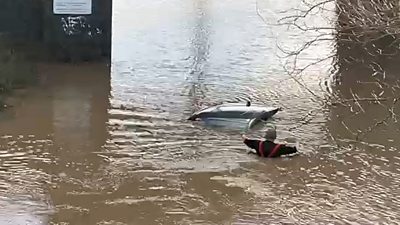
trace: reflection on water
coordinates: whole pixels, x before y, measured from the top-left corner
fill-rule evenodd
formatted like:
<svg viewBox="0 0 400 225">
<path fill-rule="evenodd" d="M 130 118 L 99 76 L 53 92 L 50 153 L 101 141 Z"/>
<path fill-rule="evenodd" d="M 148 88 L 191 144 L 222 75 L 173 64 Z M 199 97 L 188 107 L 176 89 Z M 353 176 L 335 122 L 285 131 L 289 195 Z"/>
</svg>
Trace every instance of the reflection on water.
<svg viewBox="0 0 400 225">
<path fill-rule="evenodd" d="M 40 87 L 20 93 L 16 99 L 14 108 L 2 115 L 5 117 L 0 125 L 3 135 L 0 139 L 0 144 L 2 152 L 0 160 L 1 182 L 2 207 L 0 213 L 5 219 L 17 217 L 11 224 L 48 224 L 49 216 L 56 212 L 63 213 L 64 207 L 73 208 L 67 201 L 68 197 L 64 195 L 52 195 L 57 189 L 65 193 L 69 185 L 76 183 L 81 184 L 82 180 L 98 167 L 102 159 L 93 153 L 104 144 L 106 136 L 107 101 L 109 87 L 107 67 L 100 65 L 85 65 L 77 66 L 55 65 L 40 65 L 41 82 Z"/>
<path fill-rule="evenodd" d="M 114 17 L 113 54 L 111 71 L 103 64 L 63 65 L 39 65 L 41 85 L 21 93 L 14 99 L 15 107 L 0 116 L 0 223 L 25 224 L 262 224 L 358 223 L 362 224 L 395 223 L 400 216 L 398 210 L 399 160 L 396 118 L 391 118 L 369 131 L 369 127 L 385 117 L 391 101 L 382 101 L 381 105 L 370 101 L 353 102 L 350 97 L 370 98 L 374 83 L 354 77 L 358 74 L 369 74 L 374 72 L 361 64 L 341 64 L 348 53 L 338 48 L 339 73 L 354 79 L 333 87 L 333 92 L 340 92 L 343 96 L 332 106 L 322 105 L 315 97 L 286 75 L 275 53 L 277 35 L 289 43 L 300 43 L 307 38 L 284 28 L 265 24 L 255 12 L 255 2 L 247 1 L 215 0 L 184 1 L 180 0 L 144 2 L 123 0 L 114 3 Z M 278 159 L 261 159 L 247 154 L 240 138 L 241 123 L 212 127 L 185 120 L 193 111 L 206 106 L 224 102 L 243 102 L 247 99 L 270 106 L 283 106 L 284 110 L 276 115 L 270 122 L 278 127 L 278 140 L 293 136 L 301 141 L 301 154 L 295 157 Z M 304 74 L 302 79 L 317 96 L 325 95 L 319 84 L 329 76 L 325 69 L 329 65 L 322 65 Z M 275 13 L 298 5 L 296 1 L 279 2 L 264 1 L 258 6 Z M 394 77 L 398 69 L 382 62 L 387 76 Z M 377 88 L 375 93 L 382 98 L 391 90 L 388 85 L 381 96 Z M 265 13 L 266 20 L 274 20 L 276 15 Z M 319 53 L 329 52 L 328 46 L 322 46 Z M 260 136 L 259 127 L 249 135 Z M 368 131 L 357 136 L 357 130 Z M 312 50 L 304 55 L 314 56 Z"/>
<path fill-rule="evenodd" d="M 193 37 L 191 41 L 192 51 L 191 56 L 187 59 L 193 62 L 189 68 L 189 72 L 187 76 L 188 82 L 191 87 L 190 88 L 188 96 L 189 96 L 193 99 L 188 107 L 199 107 L 201 104 L 201 100 L 205 98 L 205 94 L 207 88 L 205 82 L 205 77 L 207 73 L 207 62 L 209 57 L 210 51 L 209 53 L 210 48 L 211 22 L 209 16 L 209 10 L 207 9 L 209 2 L 202 0 L 194 2 L 194 8 L 193 17 L 196 18 L 194 22 L 193 29 Z"/>
</svg>

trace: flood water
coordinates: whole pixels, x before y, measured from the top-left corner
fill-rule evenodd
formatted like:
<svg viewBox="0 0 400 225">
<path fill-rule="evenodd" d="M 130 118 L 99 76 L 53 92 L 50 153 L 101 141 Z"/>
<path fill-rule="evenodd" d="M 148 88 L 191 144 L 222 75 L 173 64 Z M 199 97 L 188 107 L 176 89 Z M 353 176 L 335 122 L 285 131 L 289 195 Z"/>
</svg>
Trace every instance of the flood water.
<svg viewBox="0 0 400 225">
<path fill-rule="evenodd" d="M 342 65 L 339 71 L 344 77 L 354 77 L 331 90 L 343 92 L 342 100 L 350 105 L 335 104 L 331 107 L 320 100 L 331 92 L 324 82 L 330 79 L 331 62 L 327 61 L 309 69 L 300 77 L 310 91 L 306 90 L 284 71 L 281 58 L 277 57 L 277 40 L 291 46 L 307 41 L 309 37 L 302 33 L 265 23 L 256 13 L 256 1 L 206 0 L 135 1 L 121 0 L 114 2 L 112 63 L 110 67 L 99 62 L 75 65 L 41 63 L 38 67 L 41 84 L 26 90 L 18 91 L 12 100 L 15 106 L 0 115 L 0 224 L 101 224 L 392 224 L 398 224 L 400 220 L 399 201 L 400 161 L 397 117 L 390 115 L 384 122 L 355 139 L 356 130 L 366 130 L 388 116 L 391 98 L 378 104 L 365 101 L 359 105 L 347 100 L 349 90 L 361 98 L 370 98 L 377 84 L 357 79 L 373 72 L 362 64 Z M 185 120 L 191 113 L 204 107 L 224 102 L 244 102 L 249 99 L 254 102 L 284 108 L 269 123 L 277 126 L 278 142 L 292 136 L 301 142 L 300 154 L 292 158 L 261 159 L 247 153 L 240 137 L 244 124 L 218 126 Z M 296 6 L 297 1 L 258 1 L 258 7 L 266 21 L 274 21 L 280 12 Z M 299 61 L 310 62 L 319 55 L 330 54 L 331 45 L 321 45 L 306 52 Z M 399 69 L 387 63 L 386 76 L 394 83 Z M 250 132 L 250 136 L 261 136 L 260 127 Z M 392 90 L 390 85 L 380 97 L 384 97 Z M 394 113 L 399 111 L 398 107 L 393 107 Z"/>
</svg>

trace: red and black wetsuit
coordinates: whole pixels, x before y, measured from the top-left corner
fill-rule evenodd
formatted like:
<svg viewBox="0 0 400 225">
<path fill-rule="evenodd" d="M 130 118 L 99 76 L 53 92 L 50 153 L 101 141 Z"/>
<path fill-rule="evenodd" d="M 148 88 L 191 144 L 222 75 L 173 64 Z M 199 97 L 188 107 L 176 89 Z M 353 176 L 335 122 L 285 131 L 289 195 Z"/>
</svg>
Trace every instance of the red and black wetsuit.
<svg viewBox="0 0 400 225">
<path fill-rule="evenodd" d="M 296 153 L 297 151 L 296 147 L 287 146 L 282 144 L 276 144 L 273 142 L 267 140 L 261 141 L 262 140 L 249 139 L 245 138 L 243 142 L 250 148 L 255 149 L 258 156 L 267 157 L 278 157 L 282 155 L 286 155 Z"/>
</svg>

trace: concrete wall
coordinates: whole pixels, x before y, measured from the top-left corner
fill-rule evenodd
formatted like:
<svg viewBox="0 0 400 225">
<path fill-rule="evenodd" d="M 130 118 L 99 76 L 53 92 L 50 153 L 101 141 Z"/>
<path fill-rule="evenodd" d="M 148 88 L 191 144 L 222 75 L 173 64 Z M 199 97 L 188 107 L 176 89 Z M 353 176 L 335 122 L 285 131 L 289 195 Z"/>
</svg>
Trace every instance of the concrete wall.
<svg viewBox="0 0 400 225">
<path fill-rule="evenodd" d="M 53 5 L 53 0 L 0 0 L 0 33 L 7 33 L 15 39 L 25 43 L 39 44 L 41 52 L 45 51 L 49 59 L 56 59 L 62 61 L 77 61 L 96 60 L 110 57 L 111 41 L 111 30 L 112 0 L 93 0 L 93 14 L 88 16 L 54 15 L 52 7 Z M 78 22 L 78 25 L 71 26 L 72 22 Z"/>
</svg>

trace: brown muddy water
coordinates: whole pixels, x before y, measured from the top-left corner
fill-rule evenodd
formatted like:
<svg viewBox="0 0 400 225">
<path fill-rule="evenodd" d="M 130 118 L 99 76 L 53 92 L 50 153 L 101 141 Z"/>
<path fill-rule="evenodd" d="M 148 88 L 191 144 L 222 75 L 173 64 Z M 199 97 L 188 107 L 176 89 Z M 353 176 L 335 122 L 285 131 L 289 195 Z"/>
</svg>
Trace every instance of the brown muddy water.
<svg viewBox="0 0 400 225">
<path fill-rule="evenodd" d="M 266 25 L 256 13 L 256 3 L 252 1 L 178 0 L 149 2 L 121 0 L 114 3 L 113 53 L 111 71 L 107 65 L 97 64 L 66 65 L 60 64 L 39 64 L 40 86 L 18 92 L 13 100 L 14 107 L 0 115 L 0 224 L 70 224 L 77 225 L 102 224 L 355 224 L 398 224 L 400 220 L 399 201 L 400 161 L 397 117 L 390 117 L 356 141 L 354 132 L 367 129 L 387 116 L 390 99 L 377 104 L 365 101 L 358 104 L 342 99 L 350 106 L 321 104 L 320 98 L 328 94 L 330 89 L 322 84 L 331 77 L 329 61 L 305 72 L 301 79 L 314 94 L 306 90 L 285 73 L 277 55 L 276 40 L 295 45 L 309 37 L 277 26 Z M 206 106 L 228 101 L 245 101 L 246 99 L 273 106 L 281 106 L 285 109 L 268 122 L 277 125 L 279 142 L 288 137 L 294 137 L 301 142 L 301 154 L 291 158 L 263 159 L 247 154 L 240 138 L 244 124 L 208 124 L 186 121 L 187 117 L 194 111 Z M 371 97 L 372 90 L 380 94 L 372 82 L 352 82 L 345 79 L 344 83 L 332 89 L 343 92 L 343 98 L 350 98 L 346 91 L 351 90 L 361 98 Z M 274 21 L 277 13 L 294 6 L 296 1 L 260 1 L 258 5 L 267 21 Z M 339 72 L 346 77 L 367 76 L 372 72 L 361 64 L 340 67 Z M 302 60 L 307 62 L 332 50 L 329 45 L 308 51 Z M 385 76 L 394 77 L 399 70 L 390 64 Z M 253 130 L 250 135 L 259 136 L 260 130 Z M 384 88 L 387 94 L 390 86 Z"/>
</svg>

